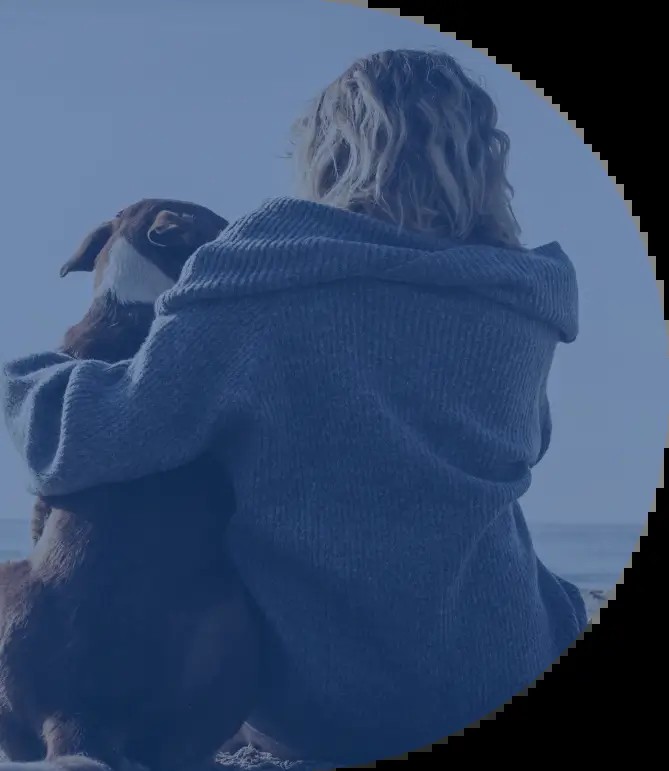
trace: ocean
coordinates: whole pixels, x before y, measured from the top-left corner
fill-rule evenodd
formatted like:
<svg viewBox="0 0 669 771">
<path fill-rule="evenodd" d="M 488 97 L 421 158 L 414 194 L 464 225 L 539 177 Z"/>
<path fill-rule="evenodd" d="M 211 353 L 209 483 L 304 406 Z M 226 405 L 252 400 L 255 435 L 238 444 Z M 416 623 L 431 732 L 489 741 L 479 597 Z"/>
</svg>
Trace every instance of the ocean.
<svg viewBox="0 0 669 771">
<path fill-rule="evenodd" d="M 580 588 L 590 619 L 606 602 L 606 597 L 624 578 L 625 569 L 629 567 L 634 551 L 639 548 L 639 540 L 645 528 L 641 525 L 619 524 L 541 524 L 529 522 L 535 549 L 539 557 L 548 569 Z"/>
<path fill-rule="evenodd" d="M 605 596 L 621 581 L 624 569 L 629 565 L 633 552 L 637 548 L 642 530 L 641 525 L 617 524 L 556 524 L 534 523 L 530 521 L 529 525 L 536 550 L 540 558 L 549 569 L 576 585 L 583 593 L 591 616 L 601 605 Z M 30 548 L 29 522 L 24 519 L 0 519 L 0 561 L 19 558 L 27 554 Z"/>
</svg>

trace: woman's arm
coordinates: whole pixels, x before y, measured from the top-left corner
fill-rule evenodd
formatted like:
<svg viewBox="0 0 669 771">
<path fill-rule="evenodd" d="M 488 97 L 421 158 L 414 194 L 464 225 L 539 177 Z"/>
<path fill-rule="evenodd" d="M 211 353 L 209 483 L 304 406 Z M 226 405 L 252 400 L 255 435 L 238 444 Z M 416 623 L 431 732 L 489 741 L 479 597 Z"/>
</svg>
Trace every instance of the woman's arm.
<svg viewBox="0 0 669 771">
<path fill-rule="evenodd" d="M 215 302 L 198 302 L 157 318 L 144 345 L 133 359 L 112 365 L 93 360 L 79 361 L 62 354 L 46 353 L 17 359 L 4 366 L 0 382 L 0 397 L 11 439 L 27 464 L 33 492 L 44 496 L 68 494 L 100 484 L 124 481 L 183 465 L 201 454 L 241 396 L 254 358 L 255 319 L 244 316 L 240 308 L 229 309 Z"/>
</svg>

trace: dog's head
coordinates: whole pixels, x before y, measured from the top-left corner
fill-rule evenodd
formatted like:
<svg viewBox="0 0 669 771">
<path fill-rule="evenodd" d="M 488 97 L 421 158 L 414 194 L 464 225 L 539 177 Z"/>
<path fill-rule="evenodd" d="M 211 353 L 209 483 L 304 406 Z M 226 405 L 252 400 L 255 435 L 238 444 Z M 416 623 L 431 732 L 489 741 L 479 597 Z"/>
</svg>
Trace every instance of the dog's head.
<svg viewBox="0 0 669 771">
<path fill-rule="evenodd" d="M 207 208 L 196 204 L 166 199 L 144 199 L 125 208 L 112 219 L 103 223 L 88 234 L 75 253 L 61 268 L 61 277 L 76 271 L 93 272 L 96 293 L 111 292 L 120 303 L 152 303 L 176 282 L 187 259 L 202 245 L 215 239 L 230 223 Z"/>
</svg>

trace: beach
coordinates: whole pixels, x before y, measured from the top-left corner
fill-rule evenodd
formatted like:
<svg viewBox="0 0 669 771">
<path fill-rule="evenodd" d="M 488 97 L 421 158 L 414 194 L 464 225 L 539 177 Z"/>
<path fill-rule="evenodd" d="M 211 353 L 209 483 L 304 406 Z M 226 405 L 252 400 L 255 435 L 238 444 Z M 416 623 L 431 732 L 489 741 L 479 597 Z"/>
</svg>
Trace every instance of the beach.
<svg viewBox="0 0 669 771">
<path fill-rule="evenodd" d="M 587 609 L 589 619 L 597 621 L 599 611 L 607 603 L 607 597 L 615 587 L 630 559 L 638 540 L 641 529 L 635 526 L 591 525 L 559 525 L 535 525 L 531 527 L 535 547 L 539 556 L 549 568 L 573 583 L 579 588 Z M 220 755 L 217 760 L 217 766 L 230 771 L 314 771 L 328 767 L 310 762 L 296 764 L 278 760 L 251 748 L 243 748 L 233 755 Z M 0 561 L 21 558 L 30 550 L 29 525 L 26 519 L 0 519 Z M 0 751 L 0 761 L 6 760 Z"/>
</svg>

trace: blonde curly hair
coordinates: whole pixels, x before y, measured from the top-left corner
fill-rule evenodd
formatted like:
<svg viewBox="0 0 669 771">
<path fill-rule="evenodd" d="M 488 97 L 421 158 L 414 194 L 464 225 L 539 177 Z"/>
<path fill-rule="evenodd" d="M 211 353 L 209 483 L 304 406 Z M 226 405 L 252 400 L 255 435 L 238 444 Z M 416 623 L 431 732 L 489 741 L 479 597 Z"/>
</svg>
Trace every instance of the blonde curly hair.
<svg viewBox="0 0 669 771">
<path fill-rule="evenodd" d="M 306 199 L 375 216 L 406 228 L 461 240 L 519 248 L 520 228 L 511 206 L 513 189 L 506 176 L 510 144 L 507 134 L 497 127 L 497 110 L 490 96 L 447 53 L 409 50 L 387 50 L 358 60 L 324 90 L 293 127 L 291 154 L 297 165 L 299 195 Z"/>
</svg>

